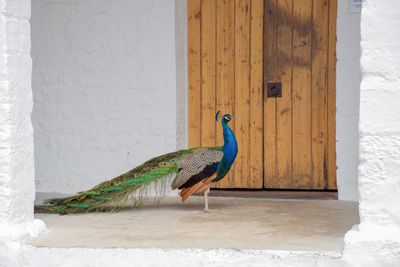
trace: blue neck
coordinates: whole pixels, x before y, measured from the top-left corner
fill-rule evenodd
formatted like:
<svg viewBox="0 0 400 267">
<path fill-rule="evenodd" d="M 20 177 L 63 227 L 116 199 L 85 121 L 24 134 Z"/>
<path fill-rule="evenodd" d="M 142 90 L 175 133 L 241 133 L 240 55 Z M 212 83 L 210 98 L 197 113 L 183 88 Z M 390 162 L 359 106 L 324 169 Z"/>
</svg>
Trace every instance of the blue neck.
<svg viewBox="0 0 400 267">
<path fill-rule="evenodd" d="M 216 182 L 222 179 L 229 171 L 236 157 L 238 150 L 237 142 L 235 137 L 232 131 L 224 120 L 222 120 L 223 132 L 224 140 L 224 144 L 222 148 L 224 155 L 220 163 L 217 168 L 217 177 L 212 182 Z"/>
<path fill-rule="evenodd" d="M 238 150 L 237 142 L 233 132 L 232 131 L 228 125 L 223 119 L 222 121 L 223 130 L 224 144 L 222 148 L 222 149 L 224 153 L 224 157 L 226 161 L 229 165 L 233 164 L 234 161 L 236 157 Z"/>
</svg>

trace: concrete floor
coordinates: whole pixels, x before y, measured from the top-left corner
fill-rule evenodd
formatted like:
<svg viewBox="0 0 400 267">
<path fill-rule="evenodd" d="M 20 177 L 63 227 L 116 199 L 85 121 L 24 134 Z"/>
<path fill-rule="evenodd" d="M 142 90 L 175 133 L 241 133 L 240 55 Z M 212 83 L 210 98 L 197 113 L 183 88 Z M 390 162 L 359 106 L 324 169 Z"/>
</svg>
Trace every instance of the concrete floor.
<svg viewBox="0 0 400 267">
<path fill-rule="evenodd" d="M 36 218 L 44 220 L 50 232 L 30 241 L 31 245 L 43 247 L 127 248 L 221 248 L 246 249 L 299 250 L 323 251 L 342 250 L 344 234 L 355 224 L 359 223 L 358 206 L 357 202 L 349 202 L 333 200 L 283 200 L 260 198 L 250 198 L 210 197 L 210 213 L 203 213 L 203 197 L 193 196 L 183 205 L 178 198 L 166 198 L 158 205 L 147 206 L 134 210 L 124 210 L 114 213 L 68 215 L 64 216 L 45 214 L 36 214 Z"/>
</svg>

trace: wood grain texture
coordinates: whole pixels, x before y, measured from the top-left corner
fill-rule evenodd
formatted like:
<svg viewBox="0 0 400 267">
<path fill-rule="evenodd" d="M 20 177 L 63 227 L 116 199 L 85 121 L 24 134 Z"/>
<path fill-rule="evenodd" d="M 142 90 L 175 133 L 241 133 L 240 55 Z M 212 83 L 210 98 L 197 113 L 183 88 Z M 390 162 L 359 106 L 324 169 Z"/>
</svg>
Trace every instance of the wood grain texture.
<svg viewBox="0 0 400 267">
<path fill-rule="evenodd" d="M 328 133 L 326 155 L 328 164 L 327 165 L 327 172 L 328 180 L 327 189 L 337 189 L 336 169 L 336 61 L 337 63 L 336 54 L 336 30 L 337 8 L 337 0 L 329 0 L 329 28 L 328 51 L 328 79 L 327 83 L 328 87 L 327 92 L 327 115 L 328 125 L 327 123 Z"/>
<path fill-rule="evenodd" d="M 214 186 L 220 188 L 263 188 L 316 189 L 336 189 L 336 136 L 335 132 L 336 100 L 336 32 L 337 0 L 188 0 L 189 113 L 189 146 L 207 146 L 222 145 L 223 141 L 220 124 L 215 124 L 214 115 L 217 110 L 234 115 L 235 119 L 230 124 L 238 140 L 239 154 L 229 175 Z M 268 82 L 282 82 L 282 98 L 266 98 L 264 87 Z"/>
<path fill-rule="evenodd" d="M 227 0 L 223 1 L 217 1 L 217 25 L 216 23 L 217 47 L 216 58 L 217 64 L 216 69 L 217 73 L 216 80 L 216 111 L 221 110 L 222 113 L 226 113 L 233 114 L 234 110 L 234 90 L 235 86 L 234 81 L 235 76 L 234 73 L 235 62 L 234 53 L 234 38 L 235 34 L 234 29 L 234 20 L 235 16 L 234 12 L 235 8 L 234 4 L 234 0 Z M 219 182 L 213 184 L 213 187 L 218 188 L 234 188 L 233 172 L 231 170 L 226 177 Z M 223 145 L 222 127 L 220 123 L 217 123 L 217 130 L 216 135 L 217 145 Z M 235 120 L 233 120 L 228 124 L 233 130 L 235 121 Z"/>
<path fill-rule="evenodd" d="M 250 27 L 251 31 L 250 42 L 250 118 L 250 167 L 249 188 L 263 188 L 263 104 L 263 30 L 264 0 L 252 0 L 251 5 L 251 23 Z"/>
<path fill-rule="evenodd" d="M 237 157 L 233 166 L 235 174 L 235 188 L 249 188 L 249 119 L 250 105 L 249 107 L 250 99 L 249 92 L 250 82 L 249 78 L 250 56 L 250 0 L 236 0 L 235 3 L 235 113 L 234 111 L 235 119 L 235 133 L 239 148 Z"/>
<path fill-rule="evenodd" d="M 311 83 L 312 99 L 312 161 L 311 165 L 312 171 L 312 189 L 324 189 L 325 185 L 326 169 L 327 160 L 325 151 L 327 138 L 327 74 L 328 68 L 327 64 L 328 40 L 328 0 L 318 0 L 313 1 L 312 14 L 313 23 L 312 40 L 312 79 Z"/>
<path fill-rule="evenodd" d="M 306 0 L 295 0 L 293 8 L 293 75 L 292 79 L 293 83 L 292 95 L 293 113 L 293 179 L 292 188 L 312 188 L 311 172 L 311 122 L 312 120 L 311 109 L 311 34 L 312 26 L 311 21 L 312 1 Z"/>
<path fill-rule="evenodd" d="M 276 99 L 276 120 L 277 130 L 276 128 L 277 166 L 277 174 L 270 184 L 272 188 L 291 188 L 292 182 L 292 100 L 292 55 L 292 0 L 277 0 L 277 18 L 278 22 L 277 37 L 277 52 L 275 56 L 277 57 L 276 74 L 275 80 L 282 82 L 282 97 Z"/>
<path fill-rule="evenodd" d="M 264 186 L 268 188 L 272 187 L 271 182 L 277 179 L 277 164 L 276 131 L 276 98 L 266 98 L 266 94 L 264 91 Z M 265 0 L 265 4 L 264 34 L 264 88 L 266 88 L 267 83 L 270 81 L 275 81 L 276 74 L 275 73 L 276 68 L 275 68 L 277 61 L 275 56 L 277 52 L 277 17 L 276 0 Z"/>
<path fill-rule="evenodd" d="M 215 114 L 215 84 L 216 70 L 215 66 L 216 42 L 216 30 L 215 26 L 216 18 L 216 14 L 215 1 L 211 0 L 202 0 L 201 3 L 201 79 L 201 146 L 215 146 L 215 122 L 214 118 Z"/>
<path fill-rule="evenodd" d="M 223 145 L 222 127 L 214 122 L 214 115 L 217 110 L 234 115 L 235 119 L 230 124 L 236 135 L 239 147 L 239 153 L 232 169 L 228 176 L 212 187 L 223 188 L 263 188 L 263 102 L 262 95 L 263 71 L 263 0 L 202 0 L 199 5 L 201 10 L 200 29 L 200 69 L 196 69 L 197 59 L 193 56 L 189 57 L 190 79 L 189 83 L 192 88 L 197 88 L 193 73 L 201 73 L 200 100 L 198 102 L 198 89 L 189 94 L 190 120 L 196 120 L 196 111 L 200 109 L 199 123 L 190 122 L 190 144 L 197 144 L 195 140 L 201 140 L 201 146 Z M 195 5 L 188 1 L 189 23 L 193 23 L 190 11 L 194 13 Z M 193 35 L 189 32 L 189 43 L 195 43 L 194 31 Z M 189 25 L 189 30 L 196 27 Z M 200 131 L 196 132 L 198 126 Z M 234 179 L 236 173 L 238 178 Z"/>
<path fill-rule="evenodd" d="M 328 75 L 328 66 L 331 71 L 335 67 L 328 65 L 328 19 L 328 0 L 267 0 L 265 9 L 264 44 L 265 49 L 264 56 L 264 87 L 268 81 L 282 83 L 282 98 L 266 98 L 264 110 L 265 124 L 264 128 L 265 144 L 265 183 L 266 188 L 315 189 L 323 189 L 328 187 L 329 179 L 329 165 L 333 162 L 328 160 L 329 156 L 333 159 L 335 147 L 332 145 L 328 148 L 328 117 L 327 113 L 334 114 L 334 111 L 328 111 L 328 95 L 327 91 Z M 334 124 L 329 124 L 330 130 Z"/>
<path fill-rule="evenodd" d="M 188 62 L 189 60 L 188 69 L 188 102 L 189 100 L 188 114 L 189 124 L 188 122 L 189 142 L 189 147 L 198 147 L 201 143 L 201 127 L 200 123 L 201 103 L 201 70 L 200 66 L 201 56 L 200 23 L 201 13 L 200 0 L 188 0 Z"/>
</svg>

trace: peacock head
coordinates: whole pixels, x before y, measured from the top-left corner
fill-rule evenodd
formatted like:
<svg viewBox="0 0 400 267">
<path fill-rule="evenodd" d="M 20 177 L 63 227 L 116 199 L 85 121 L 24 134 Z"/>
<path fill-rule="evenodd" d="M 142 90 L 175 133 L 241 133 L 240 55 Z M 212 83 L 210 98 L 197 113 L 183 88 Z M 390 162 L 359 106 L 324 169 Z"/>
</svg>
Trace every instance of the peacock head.
<svg viewBox="0 0 400 267">
<path fill-rule="evenodd" d="M 222 115 L 220 111 L 218 111 L 215 116 L 216 121 L 218 121 L 218 118 L 222 118 L 222 122 L 223 120 L 226 124 L 227 123 L 233 119 L 234 117 L 229 114 L 226 114 Z"/>
</svg>

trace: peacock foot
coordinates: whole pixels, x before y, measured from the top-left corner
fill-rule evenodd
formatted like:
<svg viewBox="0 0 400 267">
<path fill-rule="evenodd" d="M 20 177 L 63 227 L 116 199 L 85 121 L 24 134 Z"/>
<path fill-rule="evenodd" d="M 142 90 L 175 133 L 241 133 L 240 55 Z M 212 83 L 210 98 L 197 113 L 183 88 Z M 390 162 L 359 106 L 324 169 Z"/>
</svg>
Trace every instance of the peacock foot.
<svg viewBox="0 0 400 267">
<path fill-rule="evenodd" d="M 208 214 L 206 213 L 210 214 L 208 213 L 215 213 L 219 211 L 216 209 L 205 209 L 204 208 L 203 213 Z"/>
</svg>

